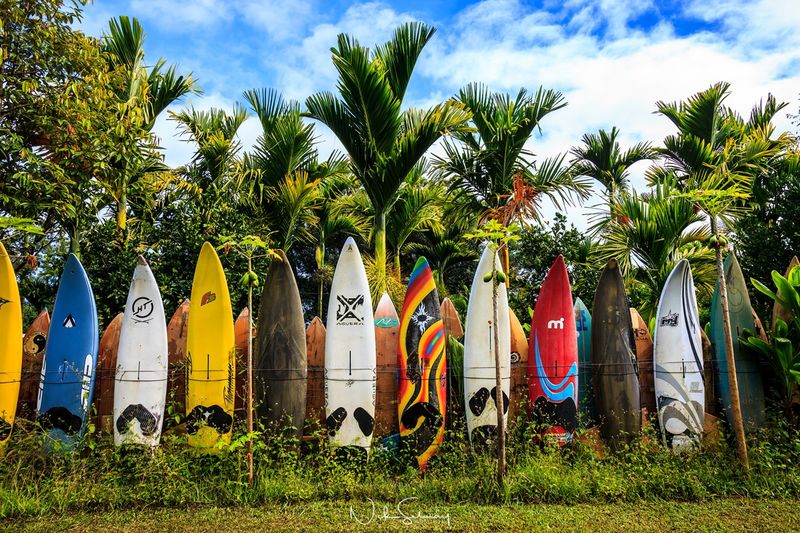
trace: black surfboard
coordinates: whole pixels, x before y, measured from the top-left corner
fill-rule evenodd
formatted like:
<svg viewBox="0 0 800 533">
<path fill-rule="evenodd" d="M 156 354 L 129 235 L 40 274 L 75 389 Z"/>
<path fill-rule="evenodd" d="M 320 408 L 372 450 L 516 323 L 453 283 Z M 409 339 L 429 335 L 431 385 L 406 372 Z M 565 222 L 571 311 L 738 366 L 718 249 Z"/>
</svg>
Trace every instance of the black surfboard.
<svg viewBox="0 0 800 533">
<path fill-rule="evenodd" d="M 258 319 L 255 358 L 255 400 L 258 416 L 268 427 L 286 429 L 289 434 L 301 439 L 304 423 L 307 386 L 307 357 L 303 311 L 298 289 L 292 269 L 284 252 L 277 249 L 278 258 L 273 259 L 267 275 L 261 299 Z"/>
<path fill-rule="evenodd" d="M 591 342 L 592 382 L 601 435 L 612 448 L 617 448 L 641 432 L 640 392 L 634 338 L 628 300 L 617 261 L 612 259 L 607 264 L 600 278 L 594 300 L 592 315 Z"/>
</svg>

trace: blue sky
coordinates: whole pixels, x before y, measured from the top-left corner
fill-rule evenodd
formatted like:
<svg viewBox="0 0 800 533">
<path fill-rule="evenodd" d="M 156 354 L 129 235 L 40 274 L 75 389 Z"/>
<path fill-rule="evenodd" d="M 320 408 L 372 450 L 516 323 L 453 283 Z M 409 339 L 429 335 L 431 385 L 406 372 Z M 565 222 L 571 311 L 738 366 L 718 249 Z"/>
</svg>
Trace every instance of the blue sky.
<svg viewBox="0 0 800 533">
<path fill-rule="evenodd" d="M 385 41 L 399 23 L 417 19 L 436 26 L 438 32 L 423 53 L 409 88 L 406 105 L 427 106 L 446 99 L 467 83 L 480 80 L 494 90 L 515 93 L 521 86 L 533 90 L 540 86 L 563 91 L 569 106 L 546 117 L 529 148 L 540 157 L 566 152 L 586 133 L 616 126 L 621 129 L 623 145 L 646 139 L 657 143 L 672 131 L 668 120 L 654 114 L 656 100 L 677 101 L 724 79 L 733 85 L 729 105 L 746 115 L 753 104 L 770 92 L 790 104 L 789 112 L 796 113 L 800 104 L 800 0 L 520 0 L 359 2 L 306 0 L 98 0 L 86 7 L 81 29 L 94 36 L 102 35 L 110 17 L 124 14 L 139 18 L 147 32 L 146 51 L 149 61 L 162 57 L 195 74 L 205 92 L 178 105 L 230 108 L 247 88 L 274 87 L 288 97 L 302 101 L 313 92 L 333 89 L 336 81 L 329 50 L 340 31 L 352 34 L 365 46 Z M 173 123 L 161 118 L 156 126 L 169 164 L 177 165 L 190 160 L 192 146 L 178 139 Z M 258 122 L 251 118 L 239 133 L 245 148 L 258 136 Z M 326 153 L 337 145 L 329 131 L 319 125 L 320 151 Z M 644 165 L 635 169 L 634 185 L 642 188 Z M 782 115 L 777 126 L 796 131 L 789 119 Z M 585 224 L 577 211 L 570 218 L 580 226 Z"/>
</svg>

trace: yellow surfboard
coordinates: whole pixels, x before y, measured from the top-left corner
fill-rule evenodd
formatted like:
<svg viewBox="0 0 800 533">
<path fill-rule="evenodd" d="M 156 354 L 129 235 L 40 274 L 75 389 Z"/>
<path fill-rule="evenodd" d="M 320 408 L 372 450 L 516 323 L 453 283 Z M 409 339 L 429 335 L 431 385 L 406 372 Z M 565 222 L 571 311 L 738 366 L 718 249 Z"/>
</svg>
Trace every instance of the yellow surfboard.
<svg viewBox="0 0 800 533">
<path fill-rule="evenodd" d="M 22 361 L 22 307 L 16 277 L 8 254 L 4 246 L 0 242 L 0 449 L 4 446 L 10 437 L 15 418 L 20 386 Z"/>
<path fill-rule="evenodd" d="M 190 301 L 187 341 L 187 394 L 186 403 L 188 440 L 191 446 L 209 451 L 215 451 L 220 440 L 229 444 L 232 430 L 235 394 L 235 342 L 232 309 L 226 278 L 220 261 L 213 247 L 207 242 L 203 245 L 195 270 Z"/>
</svg>

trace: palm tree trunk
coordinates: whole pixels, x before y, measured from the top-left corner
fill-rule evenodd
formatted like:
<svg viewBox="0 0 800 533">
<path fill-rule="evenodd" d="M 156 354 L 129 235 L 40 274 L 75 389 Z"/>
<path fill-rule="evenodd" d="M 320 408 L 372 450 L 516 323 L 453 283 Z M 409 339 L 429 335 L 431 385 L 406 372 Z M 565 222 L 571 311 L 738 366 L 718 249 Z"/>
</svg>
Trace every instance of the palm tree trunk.
<svg viewBox="0 0 800 533">
<path fill-rule="evenodd" d="M 499 332 L 497 326 L 499 322 L 498 309 L 498 283 L 495 260 L 493 258 L 493 321 L 492 325 L 493 333 L 493 346 L 496 377 L 496 393 L 495 402 L 497 414 L 498 452 L 498 462 L 497 479 L 498 485 L 502 486 L 505 470 L 506 456 L 505 451 L 505 427 L 502 379 L 501 372 L 499 346 Z"/>
<path fill-rule="evenodd" d="M 386 288 L 386 218 L 384 210 L 376 210 L 375 219 L 375 234 L 374 238 L 376 273 L 376 282 L 377 280 L 376 294 L 382 294 Z"/>
<path fill-rule="evenodd" d="M 127 227 L 127 198 L 125 194 L 122 194 L 117 202 L 116 224 L 117 228 L 117 238 L 121 241 L 125 231 Z"/>
<path fill-rule="evenodd" d="M 80 258 L 79 234 L 78 221 L 74 221 L 72 225 L 71 231 L 69 236 L 70 240 L 70 252 Z"/>
<path fill-rule="evenodd" d="M 317 315 L 321 320 L 323 317 L 324 280 L 324 274 L 323 270 L 324 266 L 325 250 L 325 245 L 321 238 L 315 248 L 315 258 L 318 275 L 318 298 Z"/>
<path fill-rule="evenodd" d="M 250 311 L 248 314 L 248 329 L 247 333 L 248 343 L 247 366 L 247 420 L 248 442 L 247 449 L 248 475 L 249 485 L 253 487 L 254 477 L 253 446 L 252 440 L 253 426 L 253 346 L 252 338 L 253 324 L 253 309 L 252 300 L 253 286 L 249 283 L 248 290 L 248 308 Z M 252 272 L 252 257 L 248 257 L 248 272 Z"/>
<path fill-rule="evenodd" d="M 401 264 L 399 250 L 398 250 L 394 257 L 394 275 L 398 280 L 402 280 L 401 273 Z"/>
<path fill-rule="evenodd" d="M 720 301 L 722 310 L 723 326 L 725 342 L 727 367 L 731 400 L 731 408 L 734 430 L 737 443 L 737 453 L 741 464 L 745 471 L 749 473 L 749 462 L 739 395 L 738 380 L 736 372 L 732 334 L 730 321 L 726 279 L 724 273 L 721 246 L 716 244 L 716 263 L 719 286 Z M 719 234 L 716 216 L 711 216 L 712 233 L 719 239 Z"/>
</svg>

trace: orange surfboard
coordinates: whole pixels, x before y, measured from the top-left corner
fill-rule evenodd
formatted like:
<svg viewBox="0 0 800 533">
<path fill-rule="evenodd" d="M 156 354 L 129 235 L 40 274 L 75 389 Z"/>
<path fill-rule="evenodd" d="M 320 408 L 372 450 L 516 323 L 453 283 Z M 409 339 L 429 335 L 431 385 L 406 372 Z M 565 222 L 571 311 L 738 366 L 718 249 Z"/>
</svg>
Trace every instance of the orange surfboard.
<svg viewBox="0 0 800 533">
<path fill-rule="evenodd" d="M 37 406 L 37 400 L 41 370 L 50 323 L 50 317 L 48 311 L 44 310 L 32 322 L 23 339 L 23 360 L 21 380 L 17 411 L 17 417 L 32 420 L 34 419 Z"/>
<path fill-rule="evenodd" d="M 94 422 L 98 431 L 105 433 L 113 433 L 113 424 L 114 388 L 115 383 L 118 347 L 123 318 L 123 313 L 118 313 L 106 328 L 101 339 L 98 351 L 97 369 L 95 374 L 94 403 L 96 411 Z"/>
<path fill-rule="evenodd" d="M 457 339 L 464 336 L 463 326 L 459 316 L 449 296 L 442 301 L 440 307 L 445 330 L 447 335 Z"/>
<path fill-rule="evenodd" d="M 238 316 L 234 324 L 234 331 L 236 350 L 236 367 L 237 371 L 235 389 L 236 387 L 235 408 L 235 417 L 243 419 L 247 418 L 246 408 L 247 388 L 247 364 L 248 342 L 247 333 L 249 325 L 250 313 L 249 308 L 245 307 Z M 254 327 L 251 333 L 251 337 L 254 337 Z"/>
<path fill-rule="evenodd" d="M 376 422 L 375 436 L 380 437 L 397 433 L 399 429 L 397 418 L 397 351 L 399 327 L 399 319 L 394 305 L 388 294 L 384 292 L 375 311 L 374 318 L 376 341 L 376 366 L 377 372 L 376 395 Z"/>
<path fill-rule="evenodd" d="M 325 351 L 326 329 L 320 318 L 315 316 L 306 329 L 307 367 L 307 377 L 306 416 L 307 423 L 311 422 L 308 433 L 326 427 L 325 408 L 324 375 L 324 357 Z"/>
<path fill-rule="evenodd" d="M 642 409 L 646 409 L 646 416 L 656 413 L 655 387 L 653 361 L 653 341 L 647 325 L 639 313 L 635 308 L 630 308 L 630 312 L 634 335 L 639 374 L 640 394 L 640 405 Z"/>
<path fill-rule="evenodd" d="M 175 413 L 185 413 L 186 377 L 186 346 L 190 300 L 186 298 L 172 316 L 168 325 L 168 342 L 169 364 L 167 398 L 167 406 L 173 405 Z"/>
<path fill-rule="evenodd" d="M 525 409 L 528 401 L 528 381 L 527 376 L 528 354 L 528 340 L 523 327 L 513 310 L 509 308 L 511 335 L 511 380 L 509 413 L 508 417 L 509 427 L 514 426 L 518 415 L 526 413 Z"/>
</svg>

